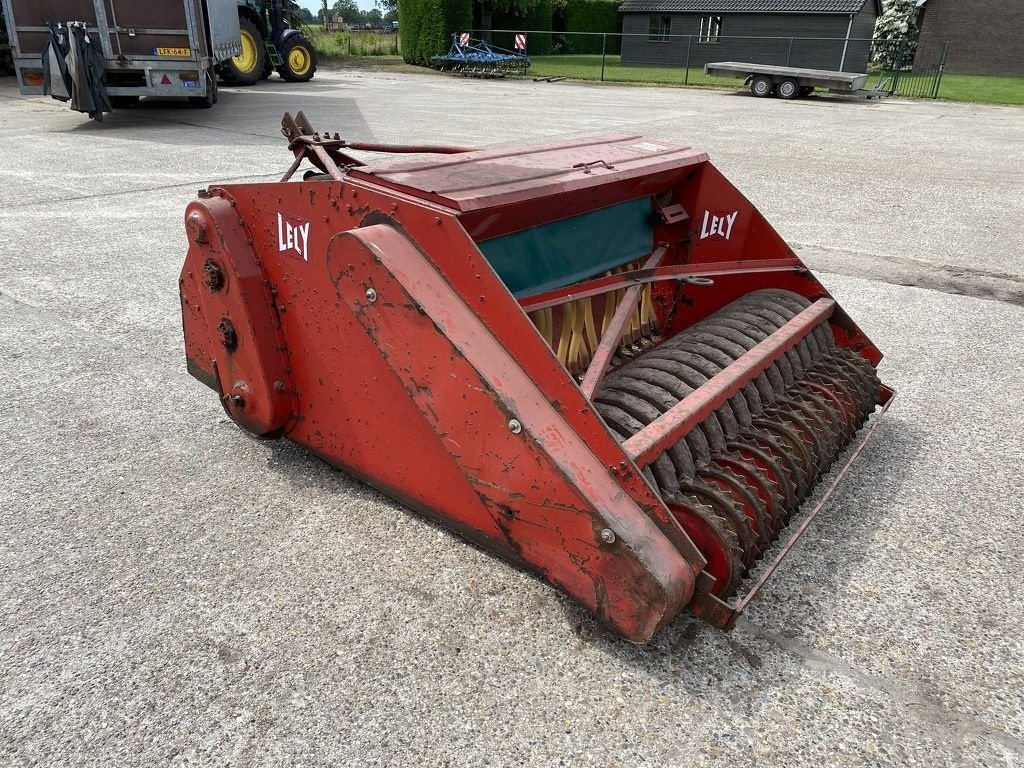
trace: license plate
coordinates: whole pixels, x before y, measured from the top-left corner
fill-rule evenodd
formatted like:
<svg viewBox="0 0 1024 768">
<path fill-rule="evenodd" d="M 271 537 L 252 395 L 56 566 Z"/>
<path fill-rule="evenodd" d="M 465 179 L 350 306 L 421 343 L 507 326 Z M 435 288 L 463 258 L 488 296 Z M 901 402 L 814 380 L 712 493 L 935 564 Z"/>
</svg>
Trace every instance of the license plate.
<svg viewBox="0 0 1024 768">
<path fill-rule="evenodd" d="M 157 56 L 180 57 L 192 57 L 192 52 L 190 48 L 179 48 L 159 47 L 153 49 L 153 53 Z"/>
</svg>

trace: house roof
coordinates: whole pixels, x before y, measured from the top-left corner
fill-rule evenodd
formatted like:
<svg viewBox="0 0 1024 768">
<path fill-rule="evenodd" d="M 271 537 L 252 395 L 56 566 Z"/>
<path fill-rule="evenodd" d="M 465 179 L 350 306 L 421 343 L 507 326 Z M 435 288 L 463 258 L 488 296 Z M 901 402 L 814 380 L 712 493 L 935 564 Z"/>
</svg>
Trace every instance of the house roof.
<svg viewBox="0 0 1024 768">
<path fill-rule="evenodd" d="M 655 12 L 698 13 L 792 13 L 815 14 L 848 14 L 860 12 L 869 0 L 625 0 L 619 10 L 623 12 Z"/>
</svg>

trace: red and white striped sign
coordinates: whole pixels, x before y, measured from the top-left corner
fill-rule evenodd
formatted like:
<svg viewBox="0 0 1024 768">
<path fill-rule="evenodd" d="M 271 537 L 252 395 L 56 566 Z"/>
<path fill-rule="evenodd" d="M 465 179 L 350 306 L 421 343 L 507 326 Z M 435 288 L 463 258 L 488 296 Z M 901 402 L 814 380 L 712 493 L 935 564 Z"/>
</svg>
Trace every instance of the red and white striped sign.
<svg viewBox="0 0 1024 768">
<path fill-rule="evenodd" d="M 467 33 L 462 33 L 459 37 L 459 45 L 465 46 L 469 44 L 470 35 Z"/>
<path fill-rule="evenodd" d="M 515 35 L 515 48 L 519 50 L 525 50 L 527 43 L 527 38 L 526 34 L 519 33 Z"/>
</svg>

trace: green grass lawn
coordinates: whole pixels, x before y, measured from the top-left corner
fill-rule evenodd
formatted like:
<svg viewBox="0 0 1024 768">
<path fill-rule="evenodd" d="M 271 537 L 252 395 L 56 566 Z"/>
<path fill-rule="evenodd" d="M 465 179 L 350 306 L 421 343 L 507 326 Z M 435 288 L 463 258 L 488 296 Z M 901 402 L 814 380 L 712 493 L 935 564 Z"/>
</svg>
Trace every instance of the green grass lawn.
<svg viewBox="0 0 1024 768">
<path fill-rule="evenodd" d="M 995 104 L 1024 105 L 1024 78 L 1018 77 L 981 76 L 974 75 L 944 74 L 940 86 L 939 95 L 941 99 Z"/>
<path fill-rule="evenodd" d="M 604 81 L 661 84 L 715 85 L 729 87 L 742 87 L 742 81 L 734 79 L 707 77 L 701 68 L 691 67 L 688 76 L 684 67 L 650 67 L 622 66 L 619 56 L 608 55 L 605 60 Z M 531 66 L 528 73 L 531 77 L 563 77 L 586 80 L 601 80 L 601 55 L 568 54 L 566 55 L 531 56 Z"/>
<path fill-rule="evenodd" d="M 366 32 L 328 33 L 311 26 L 307 31 L 320 57 L 326 60 L 353 57 L 373 57 L 401 64 L 398 54 L 399 38 L 397 34 Z M 623 66 L 618 55 L 605 56 L 603 80 L 610 82 L 703 86 L 741 89 L 745 87 L 739 79 L 709 77 L 704 74 L 702 67 L 690 67 L 688 74 L 684 67 L 649 67 Z M 941 84 L 939 98 L 947 100 L 995 104 L 1024 105 L 1024 78 L 951 74 L 945 74 Z M 568 54 L 531 57 L 532 65 L 527 73 L 528 77 L 561 77 L 580 80 L 600 80 L 602 75 L 602 58 L 600 54 Z M 878 75 L 872 75 L 867 87 L 874 87 Z"/>
<path fill-rule="evenodd" d="M 944 74 L 940 88 L 940 99 L 996 104 L 1024 105 L 1024 78 L 949 74 Z M 742 81 L 735 79 L 707 77 L 701 67 L 691 67 L 688 75 L 683 67 L 646 67 L 622 66 L 619 56 L 608 55 L 605 60 L 604 81 L 661 84 L 669 84 L 742 88 Z M 528 73 L 531 77 L 563 77 L 585 80 L 601 80 L 601 55 L 590 55 L 555 55 L 531 57 L 532 65 Z M 873 87 L 878 75 L 872 75 L 867 87 Z"/>
</svg>

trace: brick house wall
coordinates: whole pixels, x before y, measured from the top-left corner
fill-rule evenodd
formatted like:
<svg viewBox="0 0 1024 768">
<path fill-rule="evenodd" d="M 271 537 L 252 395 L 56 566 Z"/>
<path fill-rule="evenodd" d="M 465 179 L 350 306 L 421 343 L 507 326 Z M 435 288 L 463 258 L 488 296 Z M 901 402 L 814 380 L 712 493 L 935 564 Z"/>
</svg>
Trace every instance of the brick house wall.
<svg viewBox="0 0 1024 768">
<path fill-rule="evenodd" d="M 1020 0 L 926 0 L 921 21 L 921 34 L 914 65 L 929 66 L 938 62 L 945 42 L 951 42 L 945 71 L 958 73 L 1024 76 L 1024 2 Z"/>
</svg>

